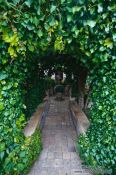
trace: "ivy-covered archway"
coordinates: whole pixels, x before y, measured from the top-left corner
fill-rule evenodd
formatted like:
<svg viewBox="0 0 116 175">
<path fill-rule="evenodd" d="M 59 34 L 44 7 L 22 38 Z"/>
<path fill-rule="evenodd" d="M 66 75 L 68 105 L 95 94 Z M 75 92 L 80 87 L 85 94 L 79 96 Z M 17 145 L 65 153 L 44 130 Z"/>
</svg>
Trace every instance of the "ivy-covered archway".
<svg viewBox="0 0 116 175">
<path fill-rule="evenodd" d="M 22 128 L 24 127 L 25 119 L 24 111 L 26 107 L 24 103 L 26 81 L 34 74 L 34 70 L 36 70 L 38 60 L 47 55 L 65 54 L 70 56 L 72 63 L 73 61 L 72 57 L 76 58 L 76 63 L 80 65 L 80 70 L 78 74 L 80 78 L 79 80 L 81 85 L 80 90 L 80 95 L 83 96 L 85 81 L 89 83 L 91 88 L 91 93 L 89 97 L 92 101 L 92 104 L 90 114 L 91 125 L 86 136 L 81 136 L 79 143 L 82 154 L 88 163 L 95 166 L 99 165 L 115 171 L 115 160 L 114 153 L 115 149 L 114 145 L 115 139 L 114 125 L 115 121 L 115 79 L 115 70 L 116 64 L 114 47 L 114 42 L 116 39 L 114 32 L 114 1 L 81 0 L 76 1 L 72 0 L 66 0 L 48 1 L 42 0 L 38 1 L 30 0 L 6 0 L 4 1 L 0 0 L 0 7 L 1 11 L 0 18 L 0 134 L 0 167 L 1 174 L 19 174 L 27 169 L 35 158 L 36 152 L 33 151 L 30 146 L 30 139 L 26 139 L 22 133 Z M 34 137 L 32 144 L 38 145 L 39 141 L 35 143 Z M 38 137 L 35 133 L 35 137 L 38 138 Z M 26 154 L 27 159 L 24 158 Z M 40 148 L 36 151 L 39 152 Z"/>
</svg>

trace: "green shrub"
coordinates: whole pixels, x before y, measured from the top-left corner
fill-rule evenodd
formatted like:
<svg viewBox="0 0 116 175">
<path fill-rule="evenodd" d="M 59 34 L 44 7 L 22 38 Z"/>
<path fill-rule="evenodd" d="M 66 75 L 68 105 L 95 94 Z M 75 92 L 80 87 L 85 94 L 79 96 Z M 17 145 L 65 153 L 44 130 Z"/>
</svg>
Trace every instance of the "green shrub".
<svg viewBox="0 0 116 175">
<path fill-rule="evenodd" d="M 49 77 L 46 76 L 44 80 L 45 82 L 45 89 L 47 90 L 53 87 L 54 87 L 55 83 L 54 80 L 53 80 Z"/>
<path fill-rule="evenodd" d="M 24 139 L 24 143 L 23 143 L 20 145 L 17 144 L 13 150 L 9 154 L 7 158 L 5 159 L 2 172 L 3 175 L 9 175 L 13 174 L 14 175 L 18 175 L 22 173 L 24 173 L 23 174 L 28 172 L 30 168 L 33 163 L 37 158 L 40 153 L 40 152 L 42 148 L 41 139 L 41 135 L 39 130 L 37 129 L 32 136 L 28 137 Z"/>
<path fill-rule="evenodd" d="M 90 109 L 90 120 L 91 124 L 86 136 L 80 136 L 80 137 L 78 144 L 79 148 L 80 146 L 81 153 L 83 156 L 84 160 L 91 165 L 95 166 L 99 166 L 104 168 L 107 169 L 111 169 L 113 174 L 115 170 L 116 172 L 115 165 L 116 161 L 115 156 L 115 149 L 116 151 L 115 142 L 116 135 L 115 130 L 116 113 L 115 108 L 115 89 L 116 89 L 114 68 L 115 64 L 115 60 L 111 62 L 106 64 L 102 66 L 102 68 L 96 70 L 100 70 L 95 74 L 91 76 L 94 78 L 92 92 L 90 98 L 91 99 L 93 104 L 92 105 Z M 97 75 L 97 80 L 96 78 Z"/>
<path fill-rule="evenodd" d="M 26 117 L 29 118 L 30 118 L 33 113 L 37 107 L 42 101 L 45 96 L 46 85 L 46 81 L 43 79 L 39 79 L 37 76 L 36 79 L 34 77 L 34 81 L 31 82 L 31 85 L 27 91 L 26 98 L 25 96 L 26 103 L 25 101 L 26 107 Z"/>
</svg>

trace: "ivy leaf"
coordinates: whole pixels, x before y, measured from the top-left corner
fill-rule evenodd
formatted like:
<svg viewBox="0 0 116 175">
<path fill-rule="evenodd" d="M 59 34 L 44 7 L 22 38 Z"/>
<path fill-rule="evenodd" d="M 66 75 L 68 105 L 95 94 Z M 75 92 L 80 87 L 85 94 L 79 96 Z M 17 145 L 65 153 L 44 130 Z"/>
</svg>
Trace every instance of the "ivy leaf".
<svg viewBox="0 0 116 175">
<path fill-rule="evenodd" d="M 54 26 L 56 24 L 56 20 L 53 18 L 55 17 L 51 17 L 49 20 L 49 24 L 50 26 Z"/>
<path fill-rule="evenodd" d="M 27 24 L 23 22 L 21 24 L 25 29 L 27 26 Z"/>
<path fill-rule="evenodd" d="M 103 10 L 103 6 L 100 4 L 98 4 L 98 13 L 101 13 Z"/>
<path fill-rule="evenodd" d="M 0 152 L 4 151 L 5 149 L 5 143 L 3 142 L 1 143 L 0 144 Z"/>
<path fill-rule="evenodd" d="M 8 49 L 8 53 L 9 53 L 11 57 L 17 57 L 16 51 L 15 51 L 13 47 L 10 46 Z"/>
<path fill-rule="evenodd" d="M 68 12 L 72 13 L 72 8 L 68 7 L 65 8 L 69 11 Z"/>
<path fill-rule="evenodd" d="M 31 3 L 32 5 L 33 0 L 26 0 L 25 3 L 30 9 Z"/>
<path fill-rule="evenodd" d="M 71 30 L 73 32 L 75 32 L 77 29 L 77 25 L 74 25 Z"/>
<path fill-rule="evenodd" d="M 63 4 L 65 1 L 66 0 L 61 0 L 61 4 Z"/>
<path fill-rule="evenodd" d="M 104 47 L 105 46 L 109 48 L 112 48 L 113 46 L 113 42 L 109 39 L 111 38 L 107 38 L 104 43 Z"/>
<path fill-rule="evenodd" d="M 44 27 L 48 32 L 49 27 L 48 23 L 45 23 L 44 26 Z"/>
<path fill-rule="evenodd" d="M 38 18 L 35 16 L 33 19 L 33 23 L 34 23 L 36 27 L 38 26 L 39 22 Z"/>
<path fill-rule="evenodd" d="M 79 10 L 83 7 L 75 6 L 72 8 L 72 13 L 75 14 L 75 12 L 81 11 Z"/>
<path fill-rule="evenodd" d="M 35 27 L 33 25 L 29 25 L 29 23 L 27 26 L 28 30 L 33 30 Z"/>
<path fill-rule="evenodd" d="M 37 10 L 37 14 L 40 15 L 40 6 L 38 6 Z"/>
<path fill-rule="evenodd" d="M 20 153 L 20 157 L 25 157 L 26 154 L 25 151 L 23 151 Z"/>
<path fill-rule="evenodd" d="M 40 38 L 44 35 L 43 34 L 42 30 L 38 30 L 37 33 L 37 34 Z"/>
<path fill-rule="evenodd" d="M 29 48 L 28 49 L 32 52 L 34 51 L 34 47 L 35 46 L 31 45 L 27 47 Z"/>
<path fill-rule="evenodd" d="M 7 78 L 9 76 L 5 73 L 1 72 L 0 75 L 0 80 L 3 80 Z"/>
<path fill-rule="evenodd" d="M 0 103 L 0 110 L 1 112 L 4 108 L 4 105 L 1 101 Z"/>
<path fill-rule="evenodd" d="M 20 163 L 18 165 L 17 163 L 18 170 L 21 171 L 24 169 L 24 164 Z"/>
<path fill-rule="evenodd" d="M 79 30 L 75 30 L 75 35 L 78 36 L 79 32 Z"/>
<path fill-rule="evenodd" d="M 69 15 L 67 17 L 67 22 L 71 22 L 72 21 L 72 17 L 73 16 Z"/>
<path fill-rule="evenodd" d="M 50 11 L 51 13 L 55 11 L 56 10 L 56 6 L 55 5 L 51 5 Z"/>
<path fill-rule="evenodd" d="M 1 152 L 0 153 L 0 157 L 2 160 L 5 154 L 5 151 Z"/>
<path fill-rule="evenodd" d="M 21 1 L 19 0 L 12 0 L 15 5 L 19 3 Z"/>
<path fill-rule="evenodd" d="M 14 84 L 14 87 L 18 88 L 16 87 L 18 87 L 18 83 L 16 81 Z"/>
<path fill-rule="evenodd" d="M 7 26 L 8 24 L 8 22 L 7 21 L 3 21 L 2 24 L 2 26 Z"/>
<path fill-rule="evenodd" d="M 86 24 L 90 26 L 91 28 L 95 27 L 96 23 L 96 21 L 92 20 L 88 20 Z"/>
<path fill-rule="evenodd" d="M 73 41 L 72 40 L 71 38 L 68 38 L 67 41 L 69 44 Z"/>
<path fill-rule="evenodd" d="M 116 120 L 116 115 L 113 115 L 112 118 L 115 122 Z"/>
<path fill-rule="evenodd" d="M 116 42 L 116 34 L 114 32 L 113 37 L 113 41 Z"/>
</svg>

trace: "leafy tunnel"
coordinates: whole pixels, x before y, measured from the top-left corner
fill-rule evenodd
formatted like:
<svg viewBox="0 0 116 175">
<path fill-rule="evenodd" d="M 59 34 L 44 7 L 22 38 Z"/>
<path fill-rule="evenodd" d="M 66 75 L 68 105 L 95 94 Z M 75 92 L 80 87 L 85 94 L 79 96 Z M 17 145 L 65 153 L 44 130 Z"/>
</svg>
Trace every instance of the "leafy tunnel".
<svg viewBox="0 0 116 175">
<path fill-rule="evenodd" d="M 91 102 L 91 107 L 89 110 L 89 117 L 91 124 L 86 136 L 80 136 L 78 144 L 82 155 L 88 164 L 95 166 L 101 166 L 111 170 L 113 174 L 115 170 L 115 157 L 114 153 L 115 149 L 115 133 L 114 128 L 116 111 L 114 110 L 115 106 L 115 83 L 116 63 L 114 47 L 114 41 L 116 40 L 116 36 L 114 33 L 114 0 L 110 1 L 84 0 L 65 0 L 49 1 L 42 0 L 38 1 L 30 0 L 8 0 L 0 1 L 0 8 L 1 12 L 0 17 L 0 134 L 0 174 L 18 174 L 26 172 L 36 158 L 37 153 L 39 153 L 41 149 L 41 144 L 39 131 L 34 134 L 32 138 L 27 138 L 23 135 L 22 130 L 25 126 L 26 120 L 32 113 L 35 106 L 38 102 L 37 98 L 39 98 L 39 104 L 44 96 L 48 81 L 44 75 L 44 70 L 49 69 L 49 74 L 52 74 L 52 67 L 64 66 L 64 70 L 70 79 L 73 73 L 76 84 L 80 106 L 84 109 L 85 86 L 89 84 L 90 90 L 87 94 L 88 98 Z M 29 105 L 35 101 L 32 107 Z M 27 158 L 25 159 L 25 154 Z"/>
</svg>

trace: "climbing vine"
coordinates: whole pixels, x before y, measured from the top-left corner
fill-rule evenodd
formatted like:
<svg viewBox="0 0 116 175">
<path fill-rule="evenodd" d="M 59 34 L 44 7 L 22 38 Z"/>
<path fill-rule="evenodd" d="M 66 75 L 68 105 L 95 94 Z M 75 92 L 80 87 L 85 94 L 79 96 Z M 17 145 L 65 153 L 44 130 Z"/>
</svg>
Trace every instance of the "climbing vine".
<svg viewBox="0 0 116 175">
<path fill-rule="evenodd" d="M 5 174 L 3 170 L 11 159 L 7 159 L 12 153 L 12 155 L 16 161 L 17 157 L 13 152 L 17 149 L 17 155 L 18 151 L 17 147 L 23 145 L 25 141 L 25 138 L 22 132 L 25 121 L 25 101 L 23 97 L 25 97 L 25 84 L 33 72 L 29 64 L 31 60 L 45 56 L 47 54 L 66 54 L 75 57 L 78 62 L 89 70 L 90 77 L 94 80 L 93 85 L 93 92 L 91 98 L 93 104 L 91 110 L 91 122 L 92 124 L 87 134 L 87 138 L 84 138 L 80 142 L 83 154 L 87 152 L 91 157 L 92 161 L 94 159 L 96 165 L 99 164 L 113 169 L 115 162 L 115 158 L 111 155 L 115 148 L 111 146 L 114 142 L 113 139 L 115 135 L 113 127 L 114 126 L 115 112 L 113 112 L 114 105 L 114 85 L 115 79 L 114 77 L 116 64 L 115 61 L 114 42 L 116 41 L 116 36 L 114 32 L 114 23 L 115 19 L 114 14 L 115 7 L 114 0 L 110 1 L 94 0 L 80 0 L 76 1 L 70 0 L 47 1 L 43 0 L 36 1 L 32 0 L 0 0 L 0 80 L 0 158 L 0 168 L 1 174 Z M 22 167 L 15 168 L 15 166 L 9 163 L 9 172 L 13 172 L 15 174 L 20 174 L 20 168 L 22 172 Z M 110 160 L 109 161 L 108 149 L 111 154 Z M 97 149 L 104 151 L 98 153 Z M 87 147 L 85 144 L 86 139 L 87 139 Z M 96 133 L 100 136 L 96 138 Z M 103 133 L 107 133 L 104 137 Z"/>
<path fill-rule="evenodd" d="M 114 70 L 116 62 L 112 61 L 106 67 L 106 64 L 101 66 L 105 69 L 99 69 L 99 72 L 97 72 L 93 75 L 91 80 L 89 79 L 88 81 L 93 81 L 93 85 L 92 92 L 89 98 L 92 102 L 89 115 L 90 120 L 91 124 L 89 128 L 86 136 L 80 136 L 80 139 L 78 145 L 79 148 L 83 157 L 89 165 L 92 165 L 94 169 L 94 167 L 98 167 L 98 171 L 101 166 L 103 170 L 104 168 L 104 172 L 108 173 L 109 170 L 111 174 L 115 174 L 116 169 L 115 168 L 115 120 L 116 122 L 115 114 L 116 116 L 115 107 L 116 102 L 115 99 L 115 87 L 116 89 Z"/>
</svg>

